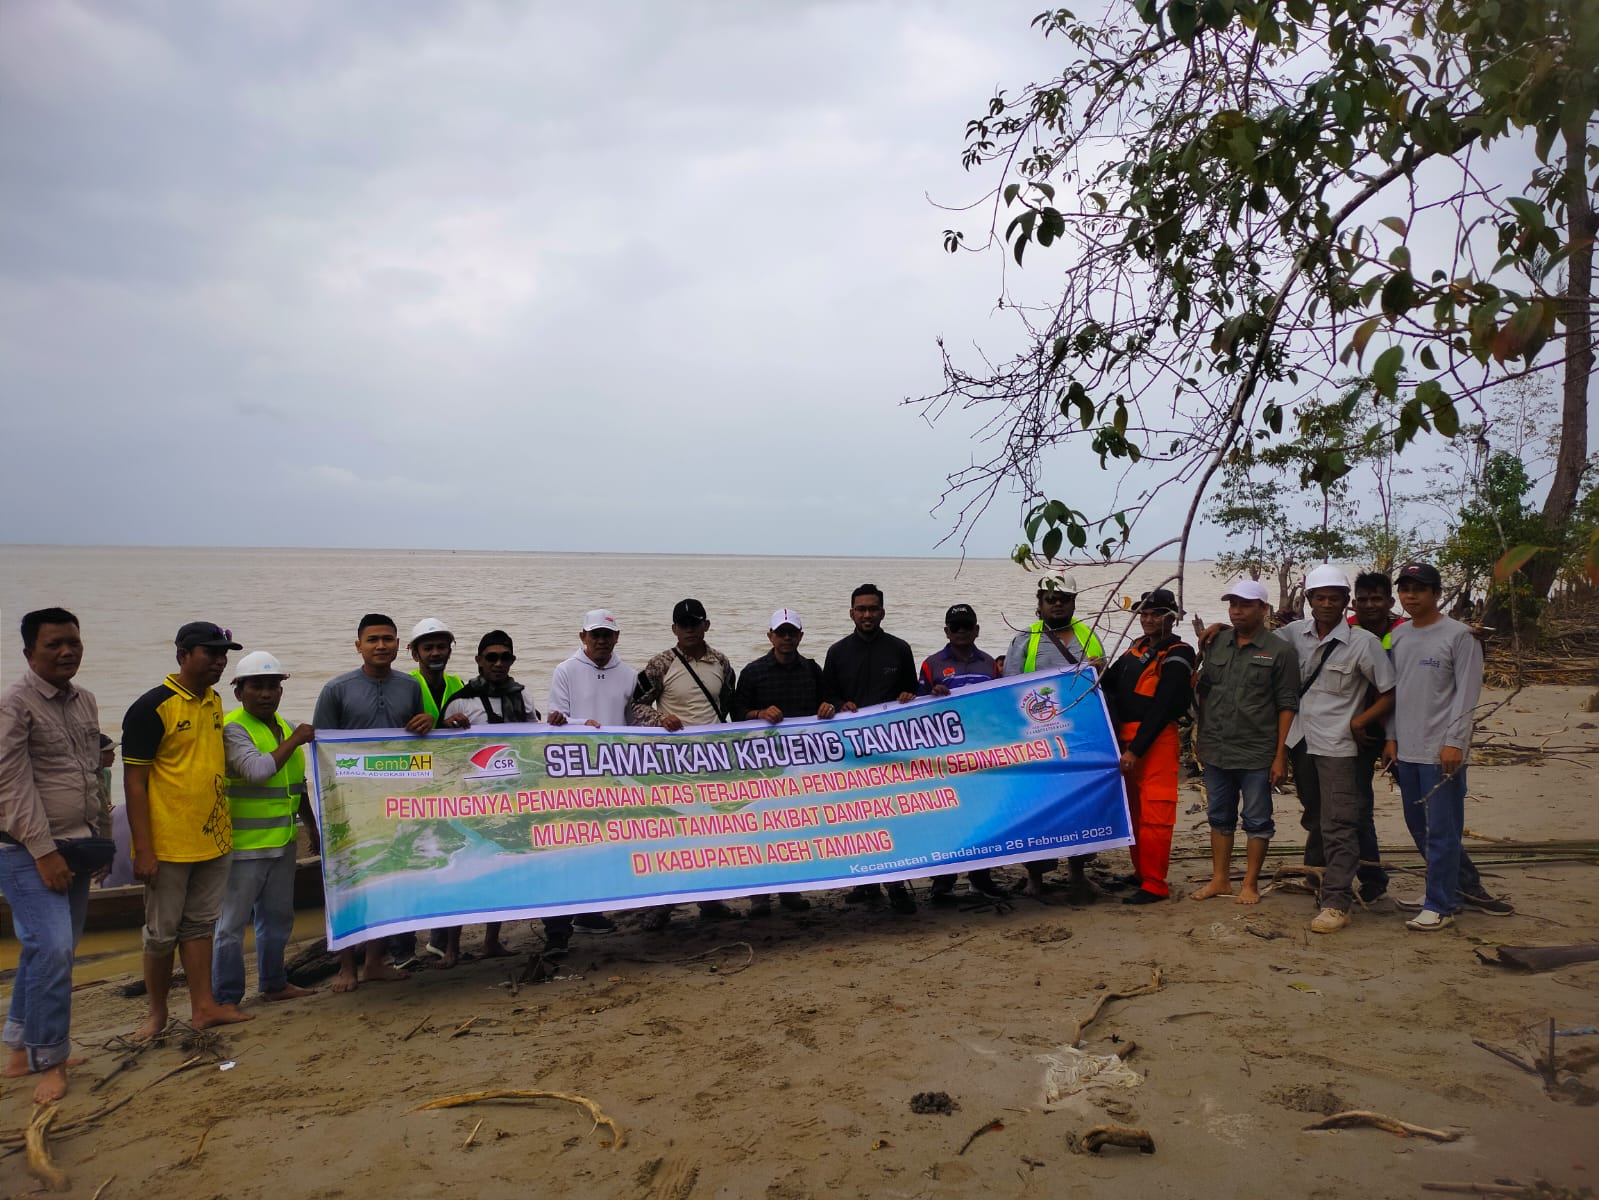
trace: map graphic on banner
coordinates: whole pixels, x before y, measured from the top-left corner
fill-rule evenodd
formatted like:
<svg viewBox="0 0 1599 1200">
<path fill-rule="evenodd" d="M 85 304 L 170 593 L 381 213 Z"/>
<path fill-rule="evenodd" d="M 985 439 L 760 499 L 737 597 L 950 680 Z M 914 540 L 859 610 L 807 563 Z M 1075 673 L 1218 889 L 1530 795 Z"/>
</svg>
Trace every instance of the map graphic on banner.
<svg viewBox="0 0 1599 1200">
<path fill-rule="evenodd" d="M 698 727 L 677 733 L 642 727 L 499 725 L 413 737 L 401 731 L 318 731 L 310 774 L 321 832 L 329 945 L 335 949 L 404 930 L 905 879 L 1130 845 L 1130 825 L 1114 736 L 1091 670 L 1064 670 L 993 681 L 934 698 L 832 718 Z"/>
</svg>

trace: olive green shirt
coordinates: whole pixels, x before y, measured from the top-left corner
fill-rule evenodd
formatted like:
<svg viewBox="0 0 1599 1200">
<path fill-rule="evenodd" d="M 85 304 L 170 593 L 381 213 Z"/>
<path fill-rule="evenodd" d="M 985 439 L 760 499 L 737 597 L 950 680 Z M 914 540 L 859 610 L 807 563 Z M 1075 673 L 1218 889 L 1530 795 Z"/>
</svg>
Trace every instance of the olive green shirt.
<svg viewBox="0 0 1599 1200">
<path fill-rule="evenodd" d="M 1202 661 L 1196 691 L 1201 711 L 1194 752 L 1203 764 L 1225 769 L 1254 770 L 1269 768 L 1277 750 L 1278 713 L 1298 711 L 1300 674 L 1297 653 L 1291 644 L 1265 629 L 1242 647 L 1237 644 L 1235 631 L 1229 627 L 1217 636 Z"/>
</svg>

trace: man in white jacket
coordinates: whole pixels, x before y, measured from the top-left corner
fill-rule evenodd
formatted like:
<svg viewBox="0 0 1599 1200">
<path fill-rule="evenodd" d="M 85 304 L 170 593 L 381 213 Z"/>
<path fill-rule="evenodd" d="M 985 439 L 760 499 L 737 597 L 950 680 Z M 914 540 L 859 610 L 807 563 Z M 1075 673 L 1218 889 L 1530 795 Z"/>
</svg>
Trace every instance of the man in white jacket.
<svg viewBox="0 0 1599 1200">
<path fill-rule="evenodd" d="M 556 667 L 551 684 L 548 724 L 560 726 L 574 720 L 594 727 L 627 725 L 626 708 L 636 683 L 637 672 L 613 654 L 621 633 L 617 620 L 610 610 L 597 609 L 586 612 L 580 633 L 581 649 Z"/>
</svg>

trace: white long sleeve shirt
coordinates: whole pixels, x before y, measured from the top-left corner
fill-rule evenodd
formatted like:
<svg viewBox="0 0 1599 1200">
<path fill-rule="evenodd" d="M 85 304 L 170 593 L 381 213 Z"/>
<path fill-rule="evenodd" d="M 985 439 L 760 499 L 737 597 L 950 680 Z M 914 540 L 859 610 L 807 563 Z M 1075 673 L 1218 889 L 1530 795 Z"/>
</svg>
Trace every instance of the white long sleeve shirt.
<svg viewBox="0 0 1599 1200">
<path fill-rule="evenodd" d="M 572 724 L 594 720 L 605 726 L 623 726 L 627 724 L 626 710 L 637 680 L 637 671 L 614 655 L 602 666 L 596 664 L 580 649 L 557 667 L 552 675 L 548 712 L 562 712 Z"/>
</svg>

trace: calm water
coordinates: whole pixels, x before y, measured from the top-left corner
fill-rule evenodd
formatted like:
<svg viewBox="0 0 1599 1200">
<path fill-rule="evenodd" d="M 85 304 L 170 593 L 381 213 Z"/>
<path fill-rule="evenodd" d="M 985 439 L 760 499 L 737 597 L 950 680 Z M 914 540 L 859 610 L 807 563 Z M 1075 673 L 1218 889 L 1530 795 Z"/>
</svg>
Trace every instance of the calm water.
<svg viewBox="0 0 1599 1200">
<path fill-rule="evenodd" d="M 850 631 L 849 592 L 862 581 L 873 581 L 886 592 L 885 628 L 908 640 L 920 659 L 943 645 L 942 613 L 959 601 L 977 609 L 983 631 L 980 644 L 994 655 L 1003 652 L 1012 630 L 1032 620 L 1035 579 L 1009 561 L 267 549 L 0 547 L 0 678 L 9 683 L 24 669 L 16 623 L 28 609 L 60 604 L 80 616 L 87 653 L 78 680 L 97 695 L 105 732 L 116 738 L 126 706 L 173 668 L 174 631 L 192 618 L 214 620 L 246 647 L 275 652 L 290 672 L 282 712 L 292 720 L 309 719 L 317 692 L 327 679 L 360 664 L 354 649 L 355 625 L 368 610 L 391 614 L 404 637 L 418 619 L 435 615 L 449 623 L 458 637 L 453 670 L 470 677 L 477 638 L 492 627 L 506 629 L 516 642 L 516 673 L 544 709 L 551 670 L 576 648 L 581 613 L 600 606 L 616 611 L 623 631 L 618 653 L 635 666 L 671 644 L 670 610 L 684 596 L 704 601 L 712 620 L 709 641 L 740 667 L 769 648 L 763 636 L 771 610 L 787 604 L 807 622 L 803 651 L 820 661 L 828 644 Z M 1077 569 L 1080 617 L 1122 602 L 1110 594 L 1123 568 Z M 1225 616 L 1207 563 L 1189 568 L 1189 605 L 1211 619 Z M 1159 584 L 1172 564 L 1151 565 L 1116 591 L 1133 595 Z M 1117 610 L 1098 623 L 1106 644 L 1118 640 L 1129 619 Z"/>
</svg>

